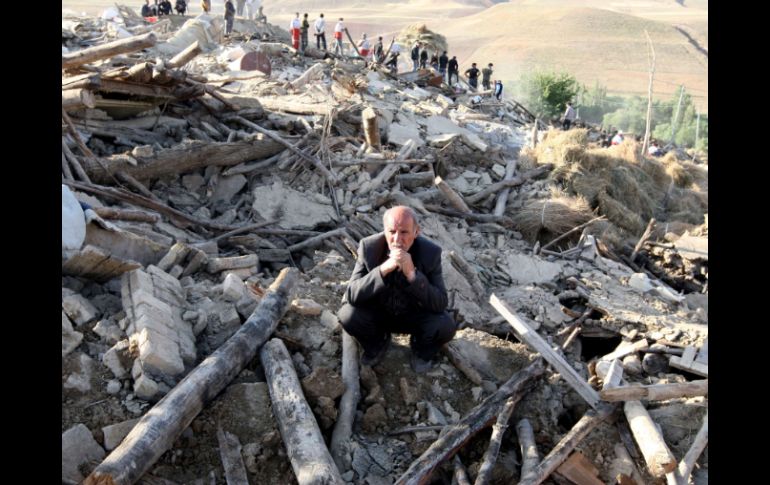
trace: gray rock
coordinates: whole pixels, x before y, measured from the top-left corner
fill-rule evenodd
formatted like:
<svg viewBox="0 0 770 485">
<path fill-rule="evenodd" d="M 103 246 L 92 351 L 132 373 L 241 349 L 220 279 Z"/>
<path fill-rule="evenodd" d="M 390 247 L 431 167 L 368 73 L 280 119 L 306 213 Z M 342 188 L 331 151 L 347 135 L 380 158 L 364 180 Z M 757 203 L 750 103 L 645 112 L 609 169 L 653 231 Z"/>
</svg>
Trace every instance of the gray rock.
<svg viewBox="0 0 770 485">
<path fill-rule="evenodd" d="M 83 339 L 83 334 L 74 330 L 71 322 L 65 313 L 62 310 L 62 358 L 67 355 L 80 345 Z"/>
<path fill-rule="evenodd" d="M 133 428 L 139 420 L 141 418 L 136 418 L 115 424 L 103 427 L 102 429 L 104 437 L 104 446 L 107 451 L 110 451 L 116 448 L 125 437 Z"/>
<path fill-rule="evenodd" d="M 212 195 L 210 199 L 212 203 L 218 203 L 220 202 L 229 203 L 234 196 L 246 185 L 247 181 L 246 177 L 240 174 L 232 176 L 219 176 Z"/>
<path fill-rule="evenodd" d="M 109 381 L 108 382 L 106 388 L 106 392 L 111 395 L 115 395 L 116 394 L 120 391 L 121 387 L 121 385 L 119 381 L 114 379 Z"/>
<path fill-rule="evenodd" d="M 313 201 L 303 193 L 283 186 L 279 181 L 270 186 L 259 186 L 253 190 L 254 199 L 253 208 L 263 219 L 278 219 L 278 226 L 285 229 L 312 229 L 319 225 L 336 222 L 336 215 L 334 209 L 331 205 L 320 204 Z"/>
<path fill-rule="evenodd" d="M 359 478 L 363 478 L 367 475 L 372 464 L 372 461 L 368 453 L 364 447 L 355 442 L 353 450 L 353 458 L 351 466 Z"/>
<path fill-rule="evenodd" d="M 66 479 L 79 483 L 86 477 L 80 471 L 80 466 L 85 465 L 92 469 L 92 463 L 100 463 L 106 454 L 103 448 L 96 442 L 88 428 L 83 423 L 79 423 L 62 433 L 62 480 Z"/>
<path fill-rule="evenodd" d="M 80 353 L 76 358 L 75 363 L 76 370 L 68 376 L 63 385 L 64 389 L 72 389 L 84 393 L 89 392 L 92 387 L 92 380 L 95 373 L 96 364 L 94 360 L 84 353 Z"/>
<path fill-rule="evenodd" d="M 343 394 L 345 387 L 340 376 L 331 369 L 326 367 L 319 367 L 314 369 L 312 373 L 303 379 L 301 383 L 305 395 L 310 399 L 317 399 L 324 396 L 334 399 L 338 398 Z"/>
<path fill-rule="evenodd" d="M 554 281 L 561 271 L 561 265 L 541 260 L 539 258 L 519 253 L 509 252 L 504 259 L 502 266 L 506 272 L 514 281 L 520 285 L 532 283 L 540 283 Z"/>
<path fill-rule="evenodd" d="M 429 402 L 426 402 L 427 418 L 430 423 L 434 425 L 446 425 L 448 424 L 446 419 L 439 409 Z"/>
<path fill-rule="evenodd" d="M 102 358 L 102 363 L 111 370 L 115 377 L 119 379 L 124 377 L 128 374 L 126 368 L 131 358 L 128 356 L 127 351 L 129 347 L 129 341 L 126 339 L 117 343 L 106 352 Z"/>
<path fill-rule="evenodd" d="M 124 333 L 113 319 L 107 318 L 109 319 L 102 319 L 94 326 L 93 331 L 109 344 L 115 344 L 124 338 Z"/>
<path fill-rule="evenodd" d="M 62 309 L 70 319 L 74 322 L 77 327 L 92 320 L 97 317 L 98 311 L 86 298 L 78 294 L 72 294 L 62 298 Z"/>
</svg>

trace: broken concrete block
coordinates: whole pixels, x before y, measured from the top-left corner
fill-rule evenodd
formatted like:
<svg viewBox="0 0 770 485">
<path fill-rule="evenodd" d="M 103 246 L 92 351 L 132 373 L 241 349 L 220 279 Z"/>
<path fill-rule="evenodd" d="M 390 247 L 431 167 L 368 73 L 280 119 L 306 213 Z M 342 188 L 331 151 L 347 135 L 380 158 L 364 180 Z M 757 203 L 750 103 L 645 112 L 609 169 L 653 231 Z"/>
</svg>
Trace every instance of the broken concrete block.
<svg viewBox="0 0 770 485">
<path fill-rule="evenodd" d="M 331 205 L 322 204 L 312 201 L 306 194 L 284 186 L 279 181 L 270 186 L 259 186 L 253 190 L 254 199 L 253 208 L 259 215 L 267 220 L 278 219 L 278 227 L 286 229 L 312 229 L 320 225 L 336 222 L 336 213 Z"/>
<path fill-rule="evenodd" d="M 91 357 L 81 352 L 78 356 L 72 356 L 77 358 L 74 361 L 75 364 L 73 372 L 69 375 L 63 385 L 64 389 L 73 389 L 83 393 L 89 392 L 92 388 L 92 379 L 95 373 L 96 364 Z"/>
<path fill-rule="evenodd" d="M 181 182 L 183 186 L 187 191 L 192 192 L 196 192 L 205 183 L 205 179 L 200 175 L 196 173 L 197 174 L 189 174 L 183 176 Z"/>
<path fill-rule="evenodd" d="M 114 395 L 118 393 L 121 389 L 121 383 L 117 380 L 112 379 L 114 380 L 109 380 L 106 386 L 106 392 L 111 395 Z"/>
<path fill-rule="evenodd" d="M 164 271 L 167 271 L 174 266 L 180 264 L 187 257 L 190 252 L 190 248 L 185 244 L 177 242 L 173 245 L 162 259 L 157 263 L 157 267 Z"/>
<path fill-rule="evenodd" d="M 328 397 L 332 399 L 336 399 L 343 394 L 345 387 L 340 376 L 332 370 L 326 367 L 319 367 L 301 381 L 302 387 L 305 394 L 310 400 L 315 400 L 322 396 Z"/>
<path fill-rule="evenodd" d="M 206 253 L 200 250 L 195 248 L 190 248 L 193 254 L 190 258 L 187 265 L 183 271 L 182 276 L 187 276 L 199 270 L 202 266 L 206 264 L 208 257 Z"/>
<path fill-rule="evenodd" d="M 139 420 L 140 418 L 127 420 L 116 424 L 103 427 L 102 430 L 104 437 L 104 446 L 107 451 L 110 451 L 116 448 L 133 428 Z"/>
<path fill-rule="evenodd" d="M 231 274 L 241 280 L 245 280 L 258 273 L 258 266 L 251 266 L 246 268 L 239 268 L 225 271 L 221 273 L 223 281 L 227 276 Z"/>
<path fill-rule="evenodd" d="M 94 326 L 93 331 L 109 344 L 114 344 L 124 338 L 123 332 L 114 320 L 110 319 L 102 319 Z"/>
<path fill-rule="evenodd" d="M 142 374 L 139 378 L 134 381 L 134 392 L 136 396 L 142 399 L 147 400 L 153 399 L 159 390 L 158 384 L 147 376 L 146 374 Z"/>
<path fill-rule="evenodd" d="M 180 375 L 184 370 L 184 365 L 181 358 L 179 350 L 179 345 L 174 341 L 161 334 L 146 328 L 140 331 L 136 336 L 139 349 L 139 358 L 141 359 L 143 366 L 153 373 L 160 373 L 172 376 Z"/>
<path fill-rule="evenodd" d="M 62 258 L 65 259 L 71 253 L 80 249 L 83 245 L 86 233 L 86 226 L 85 217 L 81 205 L 71 191 L 68 186 L 62 184 L 61 188 L 62 196 L 61 208 L 62 212 Z"/>
<path fill-rule="evenodd" d="M 453 100 L 450 98 L 441 94 L 437 94 L 435 98 L 438 104 L 439 104 L 445 108 L 449 108 L 455 104 Z"/>
<path fill-rule="evenodd" d="M 226 301 L 236 302 L 241 299 L 247 290 L 245 285 L 242 280 L 230 272 L 225 278 L 222 289 L 223 295 Z"/>
<path fill-rule="evenodd" d="M 247 178 L 240 174 L 232 176 L 219 176 L 213 192 L 210 198 L 211 203 L 227 203 L 229 204 L 233 197 L 247 184 Z"/>
<path fill-rule="evenodd" d="M 335 313 L 325 309 L 321 312 L 320 321 L 324 328 L 330 332 L 335 332 L 341 325 Z"/>
<path fill-rule="evenodd" d="M 70 321 L 66 314 L 62 310 L 62 357 L 67 355 L 80 345 L 83 339 L 83 334 L 74 330 Z"/>
<path fill-rule="evenodd" d="M 81 471 L 81 467 L 85 466 L 89 472 L 93 468 L 94 464 L 99 463 L 104 458 L 106 454 L 104 450 L 96 441 L 87 427 L 83 423 L 79 423 L 62 433 L 62 479 L 70 480 L 75 483 L 79 483 L 85 479 L 84 475 Z"/>
<path fill-rule="evenodd" d="M 249 290 L 236 304 L 236 309 L 238 313 L 244 320 L 248 319 L 253 312 L 256 308 L 259 302 L 253 295 Z"/>
<path fill-rule="evenodd" d="M 417 147 L 424 146 L 425 142 L 420 134 L 419 127 L 416 123 L 410 124 L 406 124 L 402 122 L 393 122 L 388 127 L 387 138 L 389 143 L 399 146 L 405 145 L 409 140 L 413 140 Z"/>
<path fill-rule="evenodd" d="M 431 93 L 428 91 L 421 88 L 415 86 L 414 88 L 408 88 L 403 91 L 403 95 L 404 94 L 409 97 L 418 101 L 424 100 L 430 97 Z"/>
<path fill-rule="evenodd" d="M 311 299 L 296 299 L 291 302 L 291 310 L 305 316 L 316 316 L 320 315 L 324 308 L 324 307 Z"/>
<path fill-rule="evenodd" d="M 428 135 L 457 134 L 469 133 L 468 130 L 459 126 L 453 121 L 445 116 L 433 115 L 423 120 Z"/>
<path fill-rule="evenodd" d="M 70 319 L 74 322 L 76 326 L 80 326 L 85 323 L 89 322 L 97 317 L 98 311 L 88 300 L 79 294 L 72 294 L 62 298 L 62 309 Z"/>
<path fill-rule="evenodd" d="M 102 358 L 103 364 L 110 369 L 116 378 L 120 379 L 127 375 L 126 364 L 130 362 L 130 357 L 127 352 L 129 347 L 129 341 L 126 339 L 118 342 L 106 352 Z"/>
<path fill-rule="evenodd" d="M 561 268 L 560 264 L 544 261 L 536 257 L 513 252 L 509 252 L 503 260 L 502 266 L 506 272 L 514 281 L 520 285 L 532 283 L 540 283 L 553 281 L 559 275 Z"/>
<path fill-rule="evenodd" d="M 209 273 L 217 273 L 226 270 L 238 269 L 243 268 L 248 268 L 259 264 L 259 260 L 256 254 L 235 257 L 215 258 L 209 259 L 207 269 Z"/>
</svg>

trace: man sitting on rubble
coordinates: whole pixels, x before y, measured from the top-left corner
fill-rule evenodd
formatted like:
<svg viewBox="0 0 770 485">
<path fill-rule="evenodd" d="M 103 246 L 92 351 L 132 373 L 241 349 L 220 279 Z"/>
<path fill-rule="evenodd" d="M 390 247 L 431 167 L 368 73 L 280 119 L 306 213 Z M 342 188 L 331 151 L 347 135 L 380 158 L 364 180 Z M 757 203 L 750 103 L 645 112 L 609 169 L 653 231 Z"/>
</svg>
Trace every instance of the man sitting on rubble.
<svg viewBox="0 0 770 485">
<path fill-rule="evenodd" d="M 416 213 L 407 206 L 396 206 L 386 211 L 383 217 L 384 232 L 362 239 L 359 245 L 357 261 L 344 296 L 338 315 L 344 329 L 360 343 L 363 349 L 362 364 L 373 366 L 381 361 L 388 349 L 392 333 L 407 333 L 411 335 L 410 346 L 412 350 L 411 365 L 415 372 L 422 373 L 432 368 L 432 360 L 442 346 L 453 338 L 456 331 L 456 324 L 447 312 L 448 297 L 443 280 L 441 262 L 441 247 L 420 235 Z"/>
</svg>

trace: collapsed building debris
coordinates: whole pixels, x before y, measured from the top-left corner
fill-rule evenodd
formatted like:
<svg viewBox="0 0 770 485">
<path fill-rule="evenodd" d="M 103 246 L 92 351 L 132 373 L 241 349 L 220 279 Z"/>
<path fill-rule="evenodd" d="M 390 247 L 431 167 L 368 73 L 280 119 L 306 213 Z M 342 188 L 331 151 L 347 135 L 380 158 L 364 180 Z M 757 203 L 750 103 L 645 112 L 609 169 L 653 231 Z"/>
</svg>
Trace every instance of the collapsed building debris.
<svg viewBox="0 0 770 485">
<path fill-rule="evenodd" d="M 515 101 L 471 103 L 466 95 L 387 73 L 358 59 L 308 49 L 304 55 L 288 46 L 288 33 L 265 22 L 236 21 L 236 35 L 223 39 L 221 20 L 204 14 L 190 20 L 176 15 L 151 26 L 124 6 L 99 19 L 63 18 L 62 139 L 62 477 L 63 483 L 226 483 L 449 483 L 454 475 L 481 483 L 647 483 L 707 481 L 708 259 L 707 166 L 671 158 L 660 161 L 640 157 L 634 144 L 606 149 L 589 148 L 585 129 L 536 131 L 539 121 Z M 382 230 L 381 212 L 398 203 L 416 208 L 422 233 L 442 246 L 442 270 L 459 330 L 432 371 L 416 375 L 408 368 L 408 339 L 398 335 L 384 361 L 373 368 L 358 365 L 358 343 L 343 331 L 335 315 L 356 257 L 358 241 Z"/>
</svg>

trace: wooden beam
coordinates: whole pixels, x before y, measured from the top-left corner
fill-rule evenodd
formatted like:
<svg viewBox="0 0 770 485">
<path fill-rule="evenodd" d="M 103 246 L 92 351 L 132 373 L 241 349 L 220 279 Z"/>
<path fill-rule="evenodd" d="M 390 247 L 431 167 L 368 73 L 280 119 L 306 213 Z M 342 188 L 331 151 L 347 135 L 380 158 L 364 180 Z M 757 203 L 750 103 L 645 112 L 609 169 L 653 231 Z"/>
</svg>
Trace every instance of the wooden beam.
<svg viewBox="0 0 770 485">
<path fill-rule="evenodd" d="M 647 349 L 649 345 L 646 339 L 644 337 L 638 341 L 631 343 L 625 342 L 618 346 L 616 350 L 600 358 L 600 360 L 611 361 L 614 359 L 618 359 L 630 354 Z"/>
<path fill-rule="evenodd" d="M 71 110 L 73 111 L 84 107 L 91 108 L 95 108 L 95 98 L 92 91 L 84 89 L 72 89 L 70 90 L 62 91 L 62 107 L 66 110 Z"/>
<path fill-rule="evenodd" d="M 677 471 L 678 478 L 681 485 L 687 485 L 689 482 L 689 477 L 698 458 L 705 448 L 708 442 L 708 411 L 703 419 L 703 423 L 696 436 L 689 450 L 679 464 Z"/>
<path fill-rule="evenodd" d="M 226 481 L 228 485 L 249 485 L 247 473 L 241 453 L 241 444 L 237 437 L 233 434 L 223 430 L 219 425 L 217 431 L 220 454 L 222 460 Z"/>
<path fill-rule="evenodd" d="M 147 33 L 147 34 L 121 39 L 73 52 L 62 54 L 62 69 L 69 69 L 98 60 L 112 57 L 118 54 L 133 52 L 155 45 L 157 39 L 154 33 Z"/>
<path fill-rule="evenodd" d="M 510 186 L 506 186 L 503 191 L 498 194 L 493 214 L 497 216 L 502 216 L 505 211 L 508 196 L 510 192 Z M 507 162 L 503 181 L 512 181 L 514 178 L 514 174 L 517 166 L 518 158 L 513 158 Z"/>
<path fill-rule="evenodd" d="M 342 379 L 345 389 L 340 401 L 338 417 L 333 430 L 330 445 L 330 451 L 340 473 L 345 473 L 351 464 L 347 458 L 350 449 L 352 432 L 358 403 L 360 399 L 359 366 L 359 360 L 358 345 L 355 339 L 342 329 Z"/>
<path fill-rule="evenodd" d="M 677 465 L 676 460 L 666 444 L 661 432 L 652 419 L 643 404 L 639 401 L 629 401 L 624 404 L 624 411 L 632 433 L 643 455 L 649 471 L 655 478 L 664 478 L 666 474 L 675 470 Z"/>
<path fill-rule="evenodd" d="M 169 68 L 173 69 L 182 67 L 195 57 L 201 52 L 201 48 L 197 39 L 187 47 L 172 58 L 166 65 Z"/>
<path fill-rule="evenodd" d="M 628 386 L 618 387 L 611 389 L 604 389 L 599 393 L 602 400 L 610 402 L 636 400 L 658 401 L 677 398 L 686 397 L 704 396 L 708 394 L 708 379 L 689 382 L 635 386 Z"/>
<path fill-rule="evenodd" d="M 277 337 L 267 342 L 260 351 L 260 359 L 264 370 L 272 405 L 272 411 L 276 421 L 297 481 L 301 485 L 343 485 L 344 483 L 326 445 L 314 415 L 305 398 L 291 358 L 283 342 Z"/>
<path fill-rule="evenodd" d="M 508 422 L 516 404 L 517 400 L 512 397 L 507 400 L 498 416 L 492 432 L 489 445 L 485 453 L 475 481 L 473 485 L 485 485 L 490 481 L 493 469 L 497 459 L 503 435 L 508 427 Z"/>
<path fill-rule="evenodd" d="M 442 434 L 418 459 L 413 462 L 407 470 L 397 481 L 396 485 L 421 485 L 429 482 L 432 471 L 444 461 L 450 458 L 469 440 L 477 433 L 491 424 L 499 412 L 501 404 L 514 395 L 517 402 L 526 391 L 526 385 L 533 379 L 541 375 L 545 368 L 542 358 L 536 358 L 531 364 L 516 373 L 494 393 L 474 408 L 456 424 L 447 426 Z"/>
<path fill-rule="evenodd" d="M 566 435 L 559 441 L 548 455 L 528 474 L 519 480 L 519 485 L 537 485 L 541 483 L 549 476 L 567 459 L 569 455 L 585 436 L 587 436 L 592 430 L 613 413 L 615 405 L 601 404 L 595 409 L 589 409 Z"/>
<path fill-rule="evenodd" d="M 461 196 L 455 191 L 444 181 L 442 177 L 438 176 L 434 179 L 434 184 L 438 187 L 441 192 L 454 208 L 464 213 L 470 213 L 472 212 Z"/>
<path fill-rule="evenodd" d="M 516 426 L 516 430 L 522 458 L 520 477 L 528 475 L 538 466 L 540 459 L 535 440 L 532 426 L 528 419 L 524 418 L 519 421 Z"/>
<path fill-rule="evenodd" d="M 270 287 L 252 314 L 237 332 L 193 370 L 153 407 L 147 411 L 126 437 L 85 480 L 84 485 L 129 485 L 135 482 L 166 452 L 200 412 L 206 403 L 215 398 L 220 392 L 255 356 L 259 348 L 275 330 L 280 320 L 288 309 L 293 289 L 298 279 L 298 270 L 286 268 L 279 275 Z"/>
<path fill-rule="evenodd" d="M 598 394 L 560 355 L 556 353 L 540 335 L 520 319 L 506 303 L 499 299 L 493 293 L 490 297 L 490 303 L 509 323 L 513 327 L 514 333 L 520 340 L 542 355 L 566 381 L 592 408 L 596 409 L 599 404 L 600 399 Z"/>
</svg>

